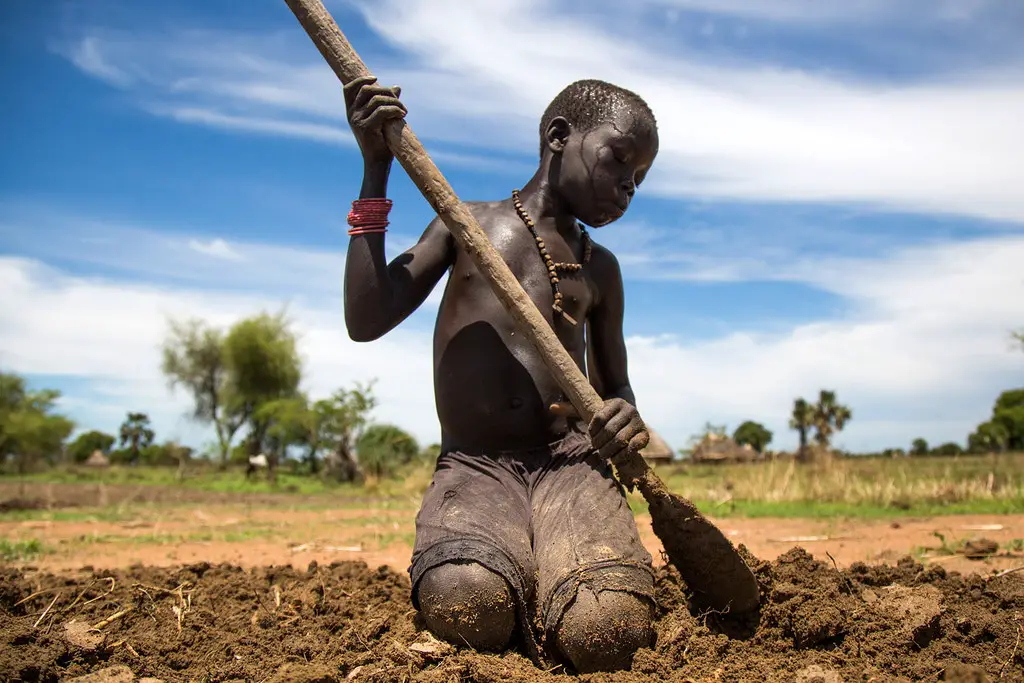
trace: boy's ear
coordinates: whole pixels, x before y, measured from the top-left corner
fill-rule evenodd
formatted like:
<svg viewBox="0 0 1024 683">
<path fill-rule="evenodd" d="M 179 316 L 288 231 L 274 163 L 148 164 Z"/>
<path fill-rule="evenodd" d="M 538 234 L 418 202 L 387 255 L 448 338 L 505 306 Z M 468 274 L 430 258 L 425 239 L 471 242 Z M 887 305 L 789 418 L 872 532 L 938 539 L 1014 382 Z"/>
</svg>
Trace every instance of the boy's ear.
<svg viewBox="0 0 1024 683">
<path fill-rule="evenodd" d="M 557 154 L 562 152 L 565 148 L 571 133 L 571 126 L 567 120 L 563 117 L 555 117 L 549 124 L 545 132 L 545 144 L 550 151 Z"/>
</svg>

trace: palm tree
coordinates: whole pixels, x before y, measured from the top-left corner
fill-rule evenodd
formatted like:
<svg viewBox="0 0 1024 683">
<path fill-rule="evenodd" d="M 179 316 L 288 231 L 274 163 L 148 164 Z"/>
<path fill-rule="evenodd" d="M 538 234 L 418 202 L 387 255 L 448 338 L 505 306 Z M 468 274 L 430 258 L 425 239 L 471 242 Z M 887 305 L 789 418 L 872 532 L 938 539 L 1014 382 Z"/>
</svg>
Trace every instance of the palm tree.
<svg viewBox="0 0 1024 683">
<path fill-rule="evenodd" d="M 834 391 L 822 390 L 819 395 L 819 402 L 813 407 L 812 416 L 812 422 L 816 431 L 815 440 L 824 452 L 830 445 L 832 435 L 836 432 L 841 431 L 845 425 L 852 417 L 852 411 L 847 407 L 840 404 L 836 401 L 836 395 Z"/>
<path fill-rule="evenodd" d="M 794 402 L 794 406 L 789 424 L 791 429 L 797 430 L 799 434 L 799 449 L 797 453 L 797 457 L 803 457 L 806 451 L 807 443 L 807 431 L 812 426 L 813 410 L 804 398 L 797 398 Z"/>
<path fill-rule="evenodd" d="M 150 419 L 145 413 L 128 413 L 127 418 L 120 428 L 120 443 L 122 447 L 128 444 L 131 455 L 130 462 L 133 466 L 138 462 L 141 449 L 147 447 L 153 443 L 155 432 L 149 427 Z"/>
</svg>

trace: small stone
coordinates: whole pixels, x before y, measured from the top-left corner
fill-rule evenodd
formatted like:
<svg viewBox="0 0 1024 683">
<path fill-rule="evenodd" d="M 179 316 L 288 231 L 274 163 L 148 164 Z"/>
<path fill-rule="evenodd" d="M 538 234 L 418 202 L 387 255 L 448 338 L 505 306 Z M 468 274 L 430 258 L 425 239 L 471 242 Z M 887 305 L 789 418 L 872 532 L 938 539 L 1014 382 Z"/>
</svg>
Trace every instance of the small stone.
<svg viewBox="0 0 1024 683">
<path fill-rule="evenodd" d="M 987 683 L 989 679 L 985 671 L 979 667 L 957 663 L 946 666 L 942 680 L 957 683 Z"/>
<path fill-rule="evenodd" d="M 89 623 L 74 620 L 65 624 L 64 629 L 66 640 L 72 645 L 78 648 L 90 651 L 94 650 L 100 646 L 103 642 L 105 637 L 103 633 L 92 628 Z"/>
<path fill-rule="evenodd" d="M 926 645 L 938 633 L 939 621 L 942 611 L 942 594 L 936 587 L 929 585 L 910 587 L 896 584 L 882 588 L 880 599 L 870 605 L 879 614 L 901 619 L 901 630 L 908 640 L 912 640 L 920 646 Z"/>
<path fill-rule="evenodd" d="M 840 675 L 836 671 L 814 664 L 797 671 L 795 681 L 798 683 L 844 683 Z"/>
<path fill-rule="evenodd" d="M 127 666 L 121 665 L 105 668 L 89 674 L 67 680 L 67 683 L 132 683 L 135 677 L 133 673 Z"/>
</svg>

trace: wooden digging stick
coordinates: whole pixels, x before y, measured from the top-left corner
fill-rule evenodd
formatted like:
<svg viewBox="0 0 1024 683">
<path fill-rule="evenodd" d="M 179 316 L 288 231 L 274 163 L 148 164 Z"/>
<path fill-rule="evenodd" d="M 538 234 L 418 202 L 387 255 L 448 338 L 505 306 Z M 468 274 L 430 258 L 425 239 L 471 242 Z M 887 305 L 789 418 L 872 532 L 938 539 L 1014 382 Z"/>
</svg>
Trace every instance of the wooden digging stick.
<svg viewBox="0 0 1024 683">
<path fill-rule="evenodd" d="M 404 120 L 390 120 L 383 131 L 391 151 L 462 248 L 468 254 L 503 305 L 537 349 L 552 374 L 584 421 L 588 423 L 604 403 L 494 247 L 467 207 L 460 200 Z M 662 542 L 668 556 L 699 601 L 716 610 L 747 614 L 759 606 L 759 592 L 755 577 L 731 543 L 690 501 L 670 492 L 638 452 L 631 451 L 616 464 L 620 481 L 638 487 L 649 504 L 653 529 Z M 284 0 L 343 85 L 371 74 L 320 0 Z"/>
</svg>

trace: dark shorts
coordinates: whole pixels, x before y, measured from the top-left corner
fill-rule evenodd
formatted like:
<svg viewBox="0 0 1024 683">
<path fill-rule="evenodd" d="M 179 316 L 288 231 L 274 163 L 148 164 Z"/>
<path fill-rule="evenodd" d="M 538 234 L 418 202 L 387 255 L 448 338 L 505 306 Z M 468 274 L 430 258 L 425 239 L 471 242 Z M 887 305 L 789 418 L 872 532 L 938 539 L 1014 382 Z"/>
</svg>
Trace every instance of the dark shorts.
<svg viewBox="0 0 1024 683">
<path fill-rule="evenodd" d="M 545 635 L 553 634 L 565 610 L 570 606 L 581 583 L 597 590 L 627 591 L 654 602 L 652 559 L 642 543 L 622 486 L 614 479 L 610 465 L 596 454 L 587 435 L 574 431 L 549 446 L 526 451 L 486 454 L 442 453 L 416 519 L 416 538 L 410 571 L 413 588 L 413 605 L 418 608 L 417 589 L 420 578 L 431 568 L 453 561 L 473 561 L 506 578 L 520 612 L 520 625 L 531 624 Z M 522 628 L 531 650 L 536 637 L 531 628 Z"/>
</svg>

